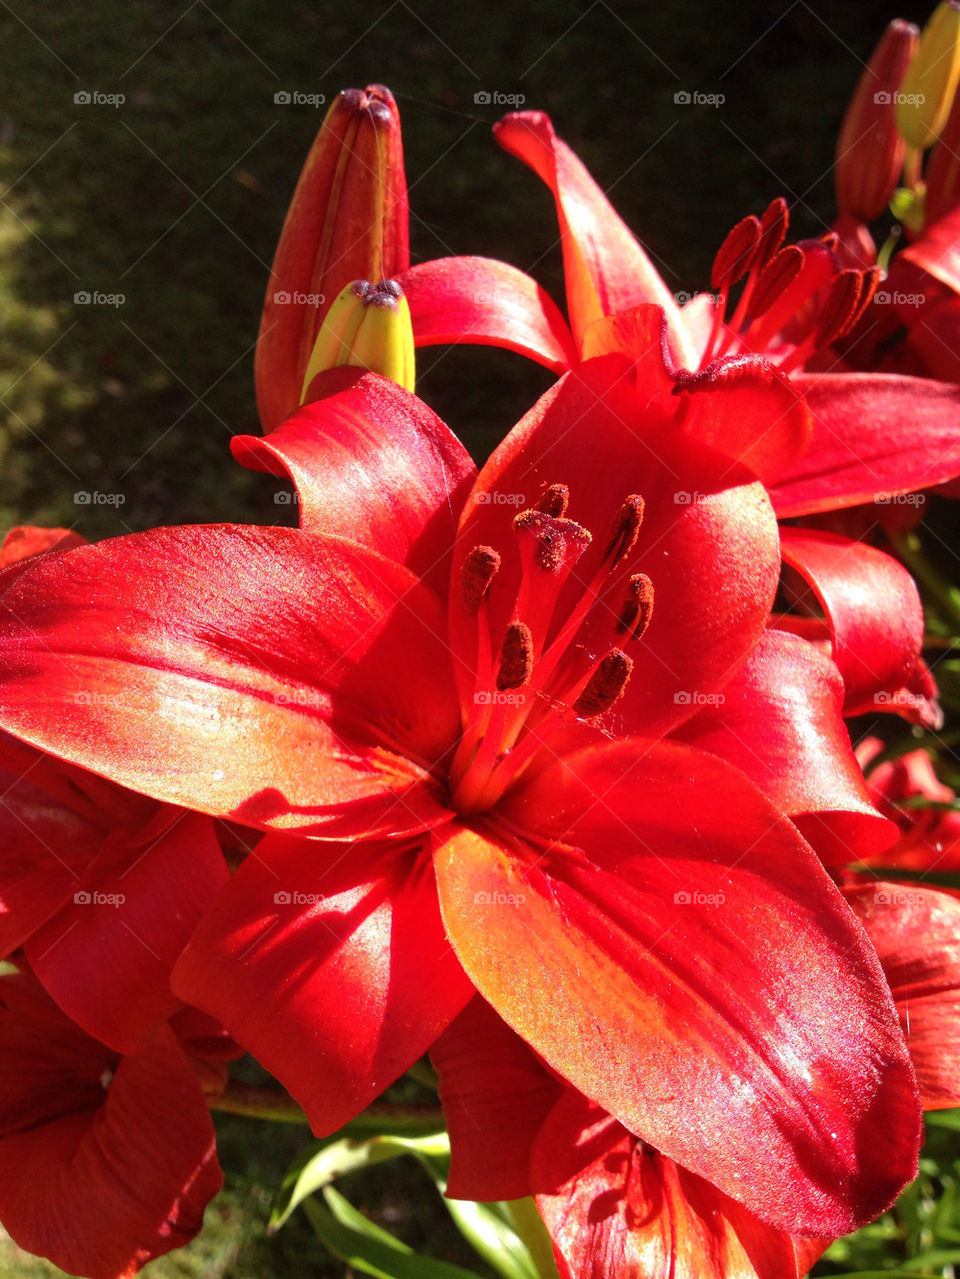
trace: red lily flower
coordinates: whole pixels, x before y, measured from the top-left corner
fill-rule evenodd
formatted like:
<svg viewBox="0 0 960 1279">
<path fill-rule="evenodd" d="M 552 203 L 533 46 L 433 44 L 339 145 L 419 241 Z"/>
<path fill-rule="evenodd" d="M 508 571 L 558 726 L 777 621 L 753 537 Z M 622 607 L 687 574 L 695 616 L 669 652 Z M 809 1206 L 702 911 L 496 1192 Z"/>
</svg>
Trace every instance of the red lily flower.
<svg viewBox="0 0 960 1279">
<path fill-rule="evenodd" d="M 140 1052 L 123 1056 L 87 1035 L 54 1005 L 27 969 L 0 975 L 0 1064 L 5 1083 L 0 1110 L 0 1220 L 19 1246 L 49 1259 L 70 1273 L 97 1279 L 129 1279 L 148 1261 L 188 1242 L 201 1228 L 204 1208 L 223 1183 L 215 1152 L 215 1136 L 203 1088 L 180 1040 L 168 1024 L 156 1025 Z"/>
<path fill-rule="evenodd" d="M 703 294 L 682 309 L 583 165 L 556 135 L 544 113 L 522 112 L 507 116 L 496 128 L 497 141 L 535 170 L 554 191 L 562 239 L 571 329 L 531 281 L 509 268 L 474 257 L 422 263 L 399 277 L 409 299 L 418 345 L 467 340 L 509 347 L 560 371 L 591 355 L 613 350 L 643 353 L 650 323 L 630 321 L 646 303 L 662 310 L 666 351 L 688 378 L 714 376 L 725 362 L 759 376 L 769 360 L 788 373 L 810 409 L 813 426 L 792 436 L 765 421 L 764 434 L 751 436 L 749 428 L 713 435 L 710 442 L 733 459 L 745 460 L 766 483 L 779 518 L 798 517 L 891 497 L 940 483 L 960 473 L 960 444 L 955 427 L 960 391 L 948 384 L 890 374 L 802 371 L 804 364 L 850 330 L 869 304 L 877 278 L 869 271 L 842 270 L 833 247 L 819 240 L 781 248 L 787 229 L 787 204 L 774 200 L 762 218 L 746 218 L 732 230 L 717 255 L 712 283 L 722 301 Z M 861 683 L 854 701 L 882 697 L 873 705 L 931 725 L 939 723 L 939 710 L 931 700 L 898 696 L 899 689 L 879 678 L 866 690 Z M 860 579 L 879 570 L 889 590 L 902 591 L 897 565 L 850 541 L 843 556 L 847 570 Z M 898 666 L 909 663 L 915 687 L 923 632 L 915 591 L 908 610 L 914 619 Z M 808 559 L 809 541 L 794 548 L 792 563 L 821 595 L 823 558 Z M 890 619 L 869 597 L 860 601 L 859 623 L 877 634 Z M 838 661 L 857 648 L 859 636 L 833 626 Z M 725 323 L 726 293 L 743 276 L 747 277 L 735 315 Z M 876 666 L 872 650 L 861 653 L 861 671 Z"/>
<path fill-rule="evenodd" d="M 802 1279 L 830 1239 L 801 1239 L 767 1225 L 716 1188 L 636 1138 L 600 1108 L 556 1077 L 480 997 L 473 999 L 431 1050 L 451 1140 L 451 1169 L 447 1193 L 455 1198 L 486 1199 L 515 1198 L 532 1194 L 552 1238 L 560 1275 L 569 1279 Z"/>
<path fill-rule="evenodd" d="M 564 378 L 510 434 L 478 477 L 461 446 L 423 404 L 378 376 L 337 369 L 324 376 L 326 392 L 265 441 L 246 439 L 239 448 L 297 479 L 304 528 L 164 528 L 38 561 L 4 590 L 2 723 L 34 744 L 156 797 L 271 830 L 202 919 L 173 976 L 177 994 L 211 1013 L 289 1087 L 320 1133 L 336 1129 L 422 1054 L 478 990 L 551 1066 L 645 1140 L 780 1227 L 835 1235 L 876 1214 L 914 1172 L 919 1123 L 911 1066 L 874 953 L 807 844 L 742 770 L 667 733 L 725 690 L 764 632 L 780 568 L 776 524 L 762 487 L 709 445 L 723 425 L 796 414 L 796 398 L 782 379 L 719 376 L 675 387 L 655 347 L 642 367 L 610 356 Z M 52 716 L 61 689 L 77 682 L 108 696 Z M 780 804 L 806 806 L 811 791 L 784 781 Z M 859 813 L 863 838 L 887 840 L 883 822 Z M 821 791 L 818 807 L 829 811 L 844 782 Z"/>
<path fill-rule="evenodd" d="M 927 751 L 919 749 L 890 760 L 875 762 L 884 749 L 882 740 L 869 736 L 857 746 L 856 755 L 864 770 L 871 796 L 878 809 L 898 824 L 902 835 L 893 846 L 867 859 L 871 867 L 944 873 L 960 869 L 960 812 L 955 808 L 956 792 L 939 780 Z"/>
<path fill-rule="evenodd" d="M 211 818 L 152 801 L 0 733 L 0 959 L 22 947 L 35 975 L 66 1013 L 90 1034 L 119 1052 L 136 1052 L 147 1042 L 157 1022 L 169 1017 L 180 1004 L 168 987 L 171 968 L 210 899 L 230 878 Z M 56 547 L 83 545 L 83 539 L 62 530 L 14 529 L 0 549 L 0 561 L 9 565 L 8 578 L 29 571 L 36 557 Z M 82 706 L 95 696 L 79 682 L 65 696 Z"/>
</svg>

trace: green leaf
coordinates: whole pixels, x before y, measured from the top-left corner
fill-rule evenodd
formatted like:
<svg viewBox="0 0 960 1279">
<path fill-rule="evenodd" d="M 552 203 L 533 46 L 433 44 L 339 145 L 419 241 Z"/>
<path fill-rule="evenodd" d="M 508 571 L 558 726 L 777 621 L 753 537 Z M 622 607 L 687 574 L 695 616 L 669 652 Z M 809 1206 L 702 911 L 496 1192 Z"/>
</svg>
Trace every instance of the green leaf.
<svg viewBox="0 0 960 1279">
<path fill-rule="evenodd" d="M 475 1272 L 418 1254 L 397 1238 L 368 1220 L 330 1186 L 323 1191 L 325 1205 L 313 1198 L 304 1201 L 304 1210 L 319 1239 L 333 1254 L 361 1273 L 380 1279 L 481 1279 Z"/>
<path fill-rule="evenodd" d="M 439 1132 L 419 1137 L 395 1135 L 373 1137 L 363 1141 L 337 1135 L 323 1140 L 293 1165 L 285 1177 L 267 1229 L 273 1232 L 280 1228 L 296 1208 L 310 1196 L 343 1174 L 409 1154 L 417 1155 L 423 1162 L 432 1157 L 443 1159 L 449 1154 L 447 1134 Z M 433 1175 L 431 1164 L 426 1165 Z"/>
<path fill-rule="evenodd" d="M 446 1199 L 445 1205 L 458 1228 L 472 1246 L 505 1279 L 558 1279 L 552 1246 L 531 1199 L 512 1202 L 531 1207 L 547 1244 L 546 1250 L 540 1247 L 536 1259 L 532 1254 L 527 1234 L 533 1234 L 532 1224 L 522 1207 L 515 1216 L 511 1202 L 487 1203 Z"/>
</svg>

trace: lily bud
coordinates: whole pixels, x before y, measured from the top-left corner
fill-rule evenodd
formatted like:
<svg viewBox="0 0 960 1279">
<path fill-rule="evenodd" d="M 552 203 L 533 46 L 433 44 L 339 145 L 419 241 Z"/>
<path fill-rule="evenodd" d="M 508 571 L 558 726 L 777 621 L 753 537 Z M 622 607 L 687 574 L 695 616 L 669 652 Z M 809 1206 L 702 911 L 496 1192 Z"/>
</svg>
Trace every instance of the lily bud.
<svg viewBox="0 0 960 1279">
<path fill-rule="evenodd" d="M 378 280 L 398 274 L 409 266 L 408 208 L 399 116 L 392 93 L 381 85 L 370 85 L 366 90 L 348 89 L 340 93 L 330 109 L 304 165 L 281 234 L 266 295 L 255 360 L 255 378 L 259 411 L 265 434 L 273 430 L 298 407 L 308 365 L 325 315 L 336 297 L 351 282 L 360 278 Z"/>
<path fill-rule="evenodd" d="M 368 369 L 394 381 L 411 393 L 414 388 L 414 341 L 409 305 L 399 285 L 394 280 L 386 280 L 375 285 L 360 279 L 341 291 L 324 320 L 306 368 L 298 403 L 306 403 L 313 378 L 325 370 L 346 365 Z"/>
<path fill-rule="evenodd" d="M 938 141 L 931 152 L 925 175 L 924 219 L 926 223 L 934 222 L 960 204 L 960 161 L 957 154 L 960 149 L 960 93 L 955 98 L 948 118 Z"/>
<path fill-rule="evenodd" d="M 859 80 L 846 112 L 838 137 L 834 172 L 838 212 L 869 223 L 881 214 L 891 198 L 902 169 L 906 144 L 897 129 L 897 107 L 898 91 L 919 43 L 919 29 L 913 24 L 896 18 L 890 23 Z"/>
<path fill-rule="evenodd" d="M 944 0 L 934 12 L 922 32 L 917 50 L 905 74 L 896 103 L 897 126 L 909 146 L 919 151 L 931 145 L 940 134 L 948 116 L 960 76 L 960 0 Z"/>
</svg>

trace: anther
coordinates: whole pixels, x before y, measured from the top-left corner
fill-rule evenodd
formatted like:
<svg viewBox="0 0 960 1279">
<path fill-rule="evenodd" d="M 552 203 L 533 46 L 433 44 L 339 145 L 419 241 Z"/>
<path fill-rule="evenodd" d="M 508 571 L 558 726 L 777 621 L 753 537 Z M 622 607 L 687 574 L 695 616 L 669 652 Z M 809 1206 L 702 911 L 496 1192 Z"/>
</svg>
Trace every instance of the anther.
<svg viewBox="0 0 960 1279">
<path fill-rule="evenodd" d="M 647 575 L 639 573 L 631 576 L 628 582 L 624 600 L 615 630 L 619 634 L 626 634 L 630 639 L 639 640 L 648 627 L 653 613 L 654 601 L 653 583 Z"/>
<path fill-rule="evenodd" d="M 834 277 L 819 316 L 814 341 L 817 348 L 824 347 L 844 333 L 859 314 L 859 305 L 865 283 L 864 272 L 852 268 L 841 271 Z"/>
<path fill-rule="evenodd" d="M 611 649 L 599 663 L 573 706 L 574 713 L 580 718 L 588 719 L 598 717 L 610 709 L 620 699 L 633 667 L 633 661 L 620 649 Z"/>
<path fill-rule="evenodd" d="M 545 486 L 535 505 L 537 511 L 555 518 L 560 518 L 565 515 L 569 504 L 569 490 L 567 486 L 558 483 Z"/>
<path fill-rule="evenodd" d="M 501 560 L 500 554 L 493 548 L 488 546 L 476 546 L 467 556 L 461 565 L 460 574 L 461 590 L 465 606 L 471 615 L 475 615 L 489 592 L 492 581 L 499 569 Z"/>
<path fill-rule="evenodd" d="M 501 648 L 496 685 L 499 692 L 519 688 L 529 680 L 533 667 L 534 653 L 533 638 L 529 627 L 522 622 L 514 621 L 508 625 Z"/>
<path fill-rule="evenodd" d="M 774 257 L 784 241 L 789 224 L 789 212 L 787 203 L 783 197 L 777 197 L 768 206 L 760 220 L 761 235 L 756 259 L 753 265 L 755 270 L 759 271 Z"/>
<path fill-rule="evenodd" d="M 722 291 L 734 284 L 751 268 L 761 237 L 761 225 L 759 219 L 752 215 L 739 221 L 726 236 L 715 257 L 711 277 L 711 286 L 714 291 Z"/>
<path fill-rule="evenodd" d="M 640 495 L 629 495 L 615 515 L 608 542 L 603 558 L 604 563 L 609 558 L 611 562 L 611 568 L 615 567 L 627 557 L 635 546 L 644 513 L 644 501 Z"/>
<path fill-rule="evenodd" d="M 782 249 L 770 260 L 759 274 L 749 309 L 749 319 L 751 320 L 764 314 L 775 301 L 779 299 L 798 277 L 804 264 L 804 252 L 793 244 Z"/>
</svg>

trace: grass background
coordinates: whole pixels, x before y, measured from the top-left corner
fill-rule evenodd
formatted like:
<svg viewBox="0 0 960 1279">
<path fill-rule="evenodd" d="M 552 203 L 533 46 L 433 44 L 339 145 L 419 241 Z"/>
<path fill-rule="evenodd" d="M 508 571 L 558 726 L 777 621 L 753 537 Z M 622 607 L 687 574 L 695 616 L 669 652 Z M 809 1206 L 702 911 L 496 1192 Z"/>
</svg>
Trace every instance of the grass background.
<svg viewBox="0 0 960 1279">
<path fill-rule="evenodd" d="M 560 260 L 551 201 L 533 176 L 495 146 L 489 129 L 502 109 L 474 103 L 478 90 L 525 95 L 525 106 L 546 109 L 645 243 L 673 289 L 707 288 L 712 254 L 733 222 L 786 193 L 797 234 L 821 233 L 833 214 L 830 162 L 845 102 L 886 21 L 897 15 L 924 21 L 929 5 L 806 0 L 640 3 L 564 0 L 526 7 L 374 0 L 368 5 L 252 0 L 89 0 L 83 6 L 0 0 L 0 523 L 64 524 L 94 538 L 166 523 L 229 520 L 287 522 L 289 509 L 273 503 L 274 482 L 239 469 L 229 459 L 229 436 L 258 430 L 252 388 L 252 353 L 269 265 L 289 197 L 324 110 L 274 103 L 278 90 L 333 96 L 340 88 L 380 80 L 394 89 L 403 114 L 415 260 L 459 252 L 490 254 L 531 271 L 560 298 Z M 263 1235 L 272 1189 L 305 1139 L 303 1131 L 226 1118 L 221 1124 L 228 1190 L 209 1210 L 209 1230 L 185 1253 L 150 1267 L 155 1276 L 337 1275 L 299 1218 L 270 1242 Z M 461 349 L 426 351 L 418 364 L 418 390 L 481 458 L 549 382 L 549 376 L 507 353 Z M 908 1249 L 950 1244 L 954 1215 L 927 1207 L 956 1182 L 956 1136 L 940 1131 L 913 1216 L 879 1226 L 849 1261 L 821 1271 L 892 1266 Z M 452 1247 L 441 1210 L 410 1209 L 409 1170 L 383 1174 L 370 1205 L 393 1229 L 402 1218 L 411 1244 Z M 52 1269 L 2 1248 L 0 1275 L 50 1274 Z M 678 106 L 673 95 L 680 89 L 725 95 L 722 107 Z M 78 305 L 79 291 L 124 295 L 121 306 Z M 125 95 L 120 106 L 75 103 L 80 91 Z M 77 491 L 119 495 L 123 504 L 76 504 Z"/>
</svg>

